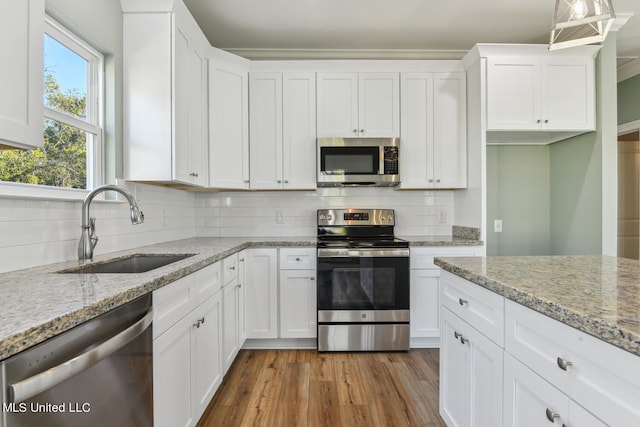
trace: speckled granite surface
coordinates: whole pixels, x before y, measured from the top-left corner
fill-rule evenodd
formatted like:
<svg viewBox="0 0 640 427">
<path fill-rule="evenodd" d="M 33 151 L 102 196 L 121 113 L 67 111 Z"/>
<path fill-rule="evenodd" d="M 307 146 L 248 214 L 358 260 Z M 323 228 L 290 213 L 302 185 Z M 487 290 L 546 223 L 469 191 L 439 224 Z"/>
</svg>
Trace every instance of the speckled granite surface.
<svg viewBox="0 0 640 427">
<path fill-rule="evenodd" d="M 0 275 L 0 361 L 104 313 L 109 310 L 155 290 L 247 247 L 300 247 L 317 245 L 315 237 L 242 238 L 199 238 L 174 241 L 95 257 L 95 262 L 138 253 L 161 254 L 197 254 L 191 257 L 145 273 L 131 274 L 59 274 L 58 271 L 78 266 L 79 262 L 73 261 L 6 273 Z M 447 237 L 412 236 L 408 239 L 411 245 L 422 246 L 449 246 L 479 245 L 483 242 Z"/>
<path fill-rule="evenodd" d="M 59 274 L 58 271 L 80 265 L 77 261 L 62 263 L 5 273 L 0 276 L 0 361 L 8 357 L 123 304 L 148 293 L 240 250 L 248 247 L 315 246 L 316 241 L 314 237 L 302 238 L 199 238 L 174 241 L 95 257 L 94 262 L 137 253 L 165 254 L 170 253 L 193 253 L 197 255 L 145 273 L 131 274 Z"/>
<path fill-rule="evenodd" d="M 640 261 L 604 256 L 540 256 L 536 257 L 514 257 L 436 258 L 435 264 L 448 271 L 566 324 L 640 356 Z"/>
</svg>

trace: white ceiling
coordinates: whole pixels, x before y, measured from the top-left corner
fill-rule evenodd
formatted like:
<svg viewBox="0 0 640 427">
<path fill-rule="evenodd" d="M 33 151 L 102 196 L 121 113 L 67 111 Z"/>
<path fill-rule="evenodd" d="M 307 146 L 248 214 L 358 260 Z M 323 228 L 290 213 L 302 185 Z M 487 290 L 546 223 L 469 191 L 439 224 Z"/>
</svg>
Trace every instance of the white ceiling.
<svg viewBox="0 0 640 427">
<path fill-rule="evenodd" d="M 430 58 L 460 57 L 476 43 L 548 43 L 555 0 L 184 0 L 213 46 L 249 57 L 303 57 L 300 52 L 319 51 L 331 56 L 327 51 L 337 51 L 334 56 L 339 57 L 339 50 L 368 50 L 369 57 L 384 56 L 386 50 L 407 50 L 406 57 L 420 56 Z M 640 0 L 612 0 L 616 14 L 631 13 L 635 14 L 617 34 L 618 57 L 640 57 Z"/>
</svg>

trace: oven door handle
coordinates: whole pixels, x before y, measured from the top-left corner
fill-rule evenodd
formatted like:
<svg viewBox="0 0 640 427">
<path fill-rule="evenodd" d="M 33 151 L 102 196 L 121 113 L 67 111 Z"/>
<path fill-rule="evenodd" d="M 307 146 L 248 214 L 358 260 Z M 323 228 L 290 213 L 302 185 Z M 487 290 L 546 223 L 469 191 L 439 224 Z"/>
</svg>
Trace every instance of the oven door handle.
<svg viewBox="0 0 640 427">
<path fill-rule="evenodd" d="M 126 329 L 118 333 L 97 346 L 69 360 L 47 370 L 13 384 L 9 385 L 9 402 L 21 402 L 30 398 L 59 384 L 90 367 L 119 350 L 140 335 L 151 325 L 153 317 L 153 310 L 151 307 L 144 316 Z"/>
<path fill-rule="evenodd" d="M 364 257 L 368 258 L 373 257 L 373 258 L 386 257 L 384 258 L 393 257 L 409 257 L 409 248 L 378 249 L 364 248 L 360 249 L 348 248 L 318 248 L 317 253 L 317 258 L 347 258 Z"/>
</svg>

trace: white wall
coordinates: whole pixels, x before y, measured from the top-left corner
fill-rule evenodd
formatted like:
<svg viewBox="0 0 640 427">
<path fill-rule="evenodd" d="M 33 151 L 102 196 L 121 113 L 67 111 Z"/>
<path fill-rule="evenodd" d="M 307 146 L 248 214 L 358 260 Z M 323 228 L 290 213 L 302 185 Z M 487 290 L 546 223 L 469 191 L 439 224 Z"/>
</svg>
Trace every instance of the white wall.
<svg viewBox="0 0 640 427">
<path fill-rule="evenodd" d="M 316 210 L 327 208 L 392 208 L 396 210 L 396 235 L 450 235 L 454 218 L 453 191 L 399 191 L 388 188 L 325 188 L 310 192 L 291 192 L 281 191 L 259 192 L 243 192 L 199 193 L 195 196 L 196 235 L 201 236 L 219 237 L 240 236 L 316 236 Z M 276 211 L 283 211 L 284 224 L 276 224 Z M 440 211 L 444 217 L 441 223 Z"/>
<path fill-rule="evenodd" d="M 44 200 L 24 198 L 0 198 L 0 272 L 4 272 L 41 265 L 77 259 L 77 246 L 81 230 L 81 217 L 82 201 Z M 134 193 L 145 216 L 145 223 L 135 226 L 131 225 L 127 202 L 107 202 L 95 200 L 91 206 L 91 216 L 96 218 L 96 233 L 99 237 L 95 255 L 178 239 L 192 237 L 194 233 L 194 197 L 193 193 L 159 187 L 136 184 L 130 184 L 126 186 Z M 161 225 L 161 217 L 164 210 L 165 225 Z"/>
</svg>

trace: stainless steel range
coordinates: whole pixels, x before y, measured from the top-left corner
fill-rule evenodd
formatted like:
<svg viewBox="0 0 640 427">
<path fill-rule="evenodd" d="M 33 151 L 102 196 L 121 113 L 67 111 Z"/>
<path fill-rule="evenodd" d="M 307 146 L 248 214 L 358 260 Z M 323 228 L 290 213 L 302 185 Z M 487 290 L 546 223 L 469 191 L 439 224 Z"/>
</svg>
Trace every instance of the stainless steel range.
<svg viewBox="0 0 640 427">
<path fill-rule="evenodd" d="M 317 211 L 317 236 L 318 240 L 317 259 L 318 351 L 409 351 L 410 332 L 409 327 L 409 251 L 408 242 L 394 237 L 395 213 L 390 209 L 334 209 Z"/>
</svg>

